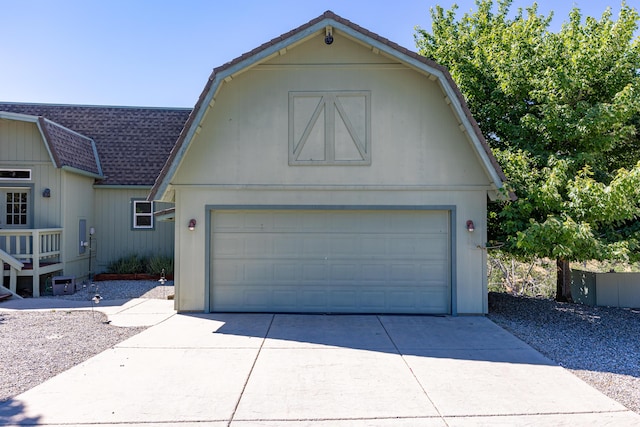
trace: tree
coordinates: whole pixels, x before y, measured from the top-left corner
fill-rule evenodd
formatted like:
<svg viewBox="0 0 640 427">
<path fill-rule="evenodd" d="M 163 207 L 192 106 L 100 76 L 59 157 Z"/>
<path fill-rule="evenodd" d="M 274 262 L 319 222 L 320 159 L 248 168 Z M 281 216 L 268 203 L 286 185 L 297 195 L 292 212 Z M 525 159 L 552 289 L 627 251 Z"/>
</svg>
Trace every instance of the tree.
<svg viewBox="0 0 640 427">
<path fill-rule="evenodd" d="M 574 8 L 560 30 L 554 34 L 549 28 L 553 15 L 539 16 L 536 3 L 510 17 L 511 0 L 498 0 L 496 9 L 492 0 L 476 0 L 477 11 L 456 18 L 456 5 L 446 11 L 440 6 L 431 9 L 432 32 L 417 28 L 415 37 L 420 53 L 447 67 L 462 92 L 518 199 L 493 205 L 489 217 L 489 239 L 503 243 L 505 250 L 518 257 L 549 257 L 557 260 L 558 270 L 557 300 L 571 300 L 568 276 L 570 261 L 617 259 L 636 261 L 639 257 L 640 223 L 636 220 L 640 214 L 640 39 L 634 35 L 638 29 L 639 14 L 623 2 L 617 20 L 613 20 L 611 10 L 607 8 L 599 19 L 588 17 L 584 21 L 579 9 Z"/>
</svg>

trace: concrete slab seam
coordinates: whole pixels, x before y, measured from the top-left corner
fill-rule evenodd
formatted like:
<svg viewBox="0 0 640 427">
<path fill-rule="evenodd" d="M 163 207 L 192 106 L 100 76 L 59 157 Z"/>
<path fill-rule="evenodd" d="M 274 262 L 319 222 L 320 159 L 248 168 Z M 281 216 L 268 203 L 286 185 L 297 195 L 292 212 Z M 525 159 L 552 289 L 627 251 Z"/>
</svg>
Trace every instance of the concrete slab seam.
<svg viewBox="0 0 640 427">
<path fill-rule="evenodd" d="M 234 418 L 244 394 L 247 386 L 257 362 L 270 331 L 273 324 L 275 318 L 275 314 L 273 314 L 269 323 L 269 325 L 266 331 L 248 374 L 246 378 L 239 396 L 233 409 L 231 416 L 227 425 L 229 427 L 231 427 L 231 425 L 234 421 Z"/>
<path fill-rule="evenodd" d="M 570 411 L 564 412 L 560 411 L 556 412 L 541 412 L 533 413 L 535 412 L 521 413 L 507 413 L 485 414 L 480 414 L 448 415 L 442 417 L 444 418 L 452 419 L 461 418 L 497 418 L 520 417 L 548 416 L 567 415 L 578 415 L 607 414 L 613 414 L 618 413 L 623 414 L 625 413 L 634 414 L 633 411 L 626 409 L 621 409 L 619 410 L 587 411 Z"/>
<path fill-rule="evenodd" d="M 140 305 L 144 304 L 146 302 L 143 298 L 142 300 L 134 298 L 130 300 L 126 303 L 119 307 L 122 309 L 112 314 L 120 314 Z M 132 303 L 131 306 L 127 304 Z"/>
<path fill-rule="evenodd" d="M 314 422 L 333 421 L 337 422 L 344 421 L 371 421 L 394 420 L 442 420 L 443 418 L 439 416 L 428 416 L 422 415 L 420 416 L 397 416 L 387 417 L 383 416 L 375 417 L 347 417 L 335 418 L 331 417 L 303 418 L 258 418 L 234 419 L 233 422 L 279 422 L 283 423 L 298 422 Z"/>
<path fill-rule="evenodd" d="M 441 419 L 448 425 L 444 419 L 442 414 L 438 408 L 435 403 L 431 398 L 428 393 L 411 368 L 397 345 L 391 336 L 381 319 L 381 316 L 377 315 L 376 318 L 387 335 L 390 341 L 393 345 L 397 353 L 401 358 L 404 364 L 407 368 L 418 385 Z"/>
</svg>

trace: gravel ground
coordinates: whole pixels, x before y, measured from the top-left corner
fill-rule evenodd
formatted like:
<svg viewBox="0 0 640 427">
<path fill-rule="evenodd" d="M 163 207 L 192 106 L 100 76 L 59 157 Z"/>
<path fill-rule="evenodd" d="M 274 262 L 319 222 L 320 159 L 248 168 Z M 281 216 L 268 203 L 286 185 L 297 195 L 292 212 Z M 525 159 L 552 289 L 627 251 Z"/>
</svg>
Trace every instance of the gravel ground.
<svg viewBox="0 0 640 427">
<path fill-rule="evenodd" d="M 555 302 L 551 300 L 490 293 L 489 298 L 489 318 L 602 392 L 634 411 L 640 414 L 640 310 L 591 307 Z M 120 328 L 105 324 L 106 317 L 99 312 L 58 310 L 58 311 L 0 312 L 0 401 L 7 400 L 146 329 L 142 328 Z M 173 294 L 173 283 L 168 281 L 167 286 L 158 286 L 157 282 L 97 282 L 97 292 L 106 300 L 138 297 L 163 299 Z M 72 296 L 44 297 L 90 301 L 96 293 L 95 286 L 87 286 Z"/>
<path fill-rule="evenodd" d="M 106 323 L 107 316 L 97 311 L 50 310 L 52 311 L 0 311 L 0 402 L 5 401 L 72 367 L 146 329 L 142 327 L 125 328 L 112 326 Z M 87 301 L 89 308 L 92 304 L 91 300 L 98 292 L 104 300 L 134 298 L 158 298 L 163 299 L 174 293 L 173 282 L 167 282 L 167 286 L 160 286 L 154 281 L 114 282 L 96 282 L 94 286 L 87 286 L 72 295 L 41 297 L 44 298 Z"/>
<path fill-rule="evenodd" d="M 640 415 L 640 309 L 626 309 L 603 307 L 590 307 L 576 304 L 560 303 L 548 299 L 516 297 L 505 294 L 489 293 L 489 318 L 502 327 L 512 333 L 592 386 Z"/>
<path fill-rule="evenodd" d="M 167 281 L 164 286 L 160 286 L 157 281 L 141 281 L 104 281 L 94 282 L 88 285 L 84 285 L 78 286 L 79 290 L 70 295 L 48 296 L 41 298 L 59 299 L 81 301 L 91 301 L 97 292 L 104 300 L 139 298 L 166 299 L 167 296 L 174 293 L 173 281 Z"/>
</svg>

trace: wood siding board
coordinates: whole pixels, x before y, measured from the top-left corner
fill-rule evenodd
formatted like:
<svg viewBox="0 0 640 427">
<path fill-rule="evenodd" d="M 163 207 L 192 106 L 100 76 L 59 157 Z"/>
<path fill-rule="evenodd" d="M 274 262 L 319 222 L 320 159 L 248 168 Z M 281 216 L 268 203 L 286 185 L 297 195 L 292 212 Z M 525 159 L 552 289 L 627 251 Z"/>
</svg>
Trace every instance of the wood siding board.
<svg viewBox="0 0 640 427">
<path fill-rule="evenodd" d="M 144 200 L 147 194 L 147 188 L 130 188 L 126 189 L 110 188 L 106 189 L 96 188 L 96 222 L 101 225 L 96 227 L 97 254 L 96 267 L 96 272 L 103 272 L 109 263 L 123 256 L 133 253 L 146 256 L 154 254 L 173 256 L 174 237 L 173 222 L 168 223 L 156 221 L 154 230 L 131 230 L 131 199 Z"/>
</svg>

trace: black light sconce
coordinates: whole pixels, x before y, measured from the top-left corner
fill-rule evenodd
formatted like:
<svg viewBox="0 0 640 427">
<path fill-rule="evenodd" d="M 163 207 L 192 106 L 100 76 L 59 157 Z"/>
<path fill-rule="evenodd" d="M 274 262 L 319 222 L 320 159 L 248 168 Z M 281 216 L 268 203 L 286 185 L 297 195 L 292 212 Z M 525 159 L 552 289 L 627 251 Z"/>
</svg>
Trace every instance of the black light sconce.
<svg viewBox="0 0 640 427">
<path fill-rule="evenodd" d="M 196 219 L 193 219 L 193 218 L 189 221 L 188 225 L 188 229 L 191 231 L 193 231 L 195 229 L 196 223 Z"/>
<path fill-rule="evenodd" d="M 466 223 L 466 228 L 468 232 L 474 232 L 475 228 L 474 224 L 472 220 L 468 220 Z"/>
<path fill-rule="evenodd" d="M 50 198 L 51 196 L 51 190 L 48 188 L 46 188 L 43 190 L 42 197 L 46 198 Z"/>
<path fill-rule="evenodd" d="M 325 29 L 325 38 L 324 40 L 325 44 L 330 45 L 333 43 L 334 39 L 332 33 L 332 28 L 331 26 L 327 26 Z"/>
</svg>

